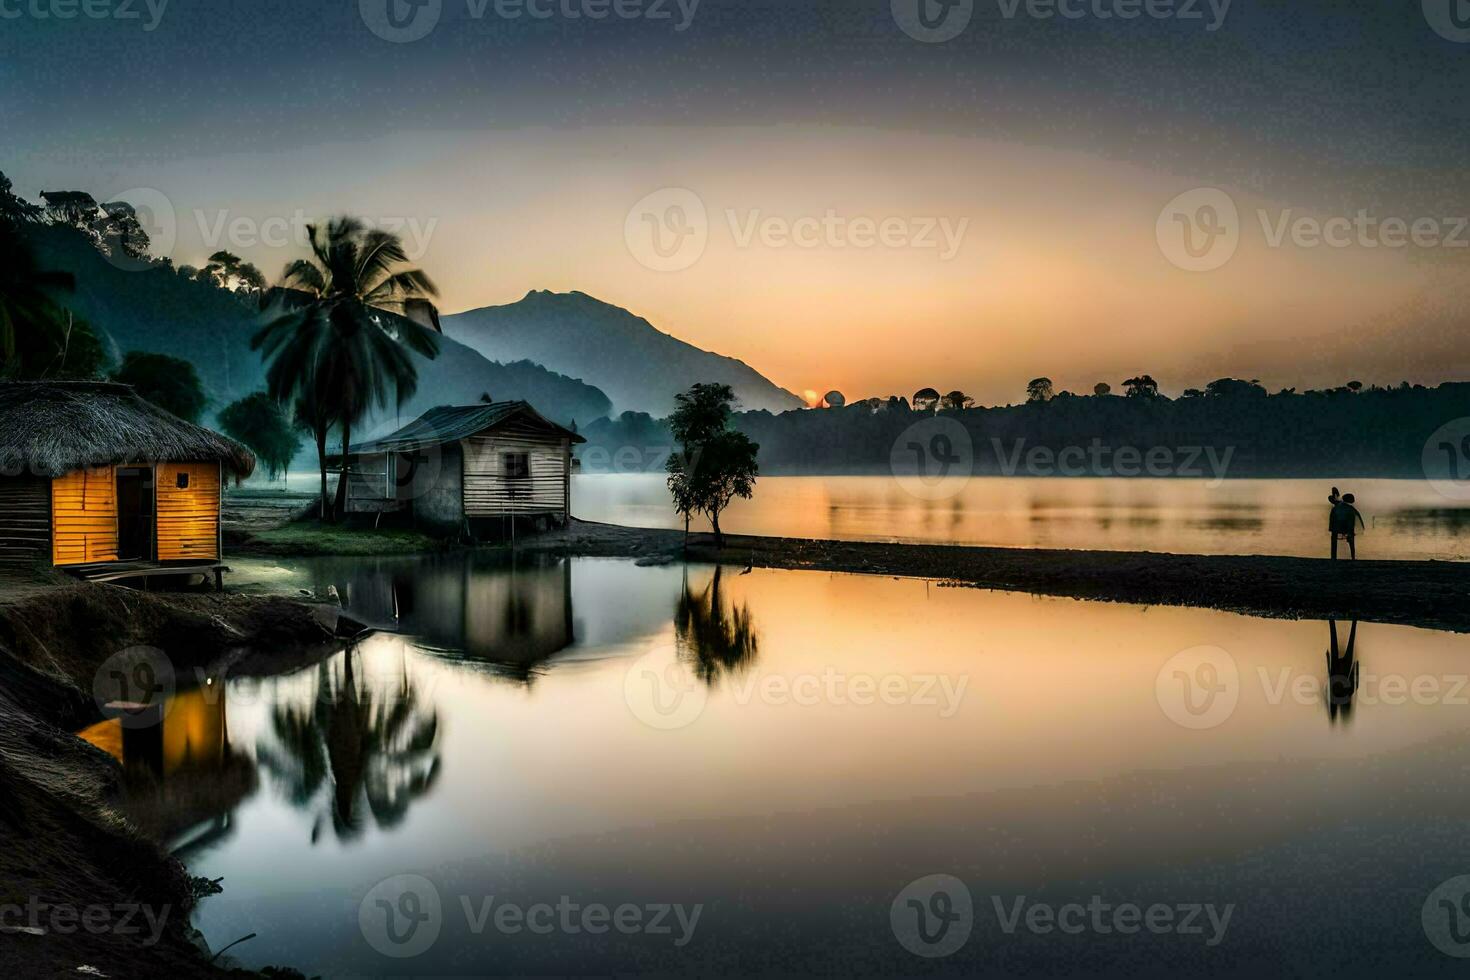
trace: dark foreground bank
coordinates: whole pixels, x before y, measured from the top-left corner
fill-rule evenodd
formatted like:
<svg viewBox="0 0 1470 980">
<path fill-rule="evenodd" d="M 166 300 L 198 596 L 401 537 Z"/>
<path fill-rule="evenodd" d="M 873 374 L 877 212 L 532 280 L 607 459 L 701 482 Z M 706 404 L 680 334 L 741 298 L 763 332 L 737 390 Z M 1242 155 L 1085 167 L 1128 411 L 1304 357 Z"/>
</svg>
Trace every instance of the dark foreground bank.
<svg viewBox="0 0 1470 980">
<path fill-rule="evenodd" d="M 1271 556 L 1199 556 L 1156 553 L 1043 550 L 861 542 L 727 535 L 724 549 L 716 549 L 710 534 L 693 534 L 686 552 L 681 531 L 621 527 L 573 520 L 567 529 L 524 540 L 521 549 L 582 556 L 632 557 L 649 563 L 686 559 L 734 565 L 932 578 L 956 585 L 1105 601 L 1202 607 L 1276 618 L 1353 619 L 1470 633 L 1470 564 L 1432 561 L 1339 561 Z"/>
<path fill-rule="evenodd" d="M 13 588 L 0 583 L 0 976 L 43 977 L 246 976 L 214 965 L 188 924 L 200 888 L 180 863 L 128 825 L 114 808 L 122 772 L 115 760 L 69 733 L 103 717 L 93 697 L 93 679 L 111 654 L 135 645 L 162 649 L 182 677 L 198 669 L 269 673 L 281 668 L 281 657 L 310 660 L 338 648 L 330 616 L 289 600 L 206 594 L 147 594 L 101 584 Z"/>
</svg>

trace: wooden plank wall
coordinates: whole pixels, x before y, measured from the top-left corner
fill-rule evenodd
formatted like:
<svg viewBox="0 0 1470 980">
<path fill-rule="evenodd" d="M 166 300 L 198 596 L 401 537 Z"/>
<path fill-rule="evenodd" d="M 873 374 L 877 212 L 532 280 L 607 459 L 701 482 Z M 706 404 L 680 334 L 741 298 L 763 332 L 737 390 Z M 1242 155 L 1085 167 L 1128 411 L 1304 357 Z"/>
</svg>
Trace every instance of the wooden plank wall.
<svg viewBox="0 0 1470 980">
<path fill-rule="evenodd" d="M 53 561 L 57 566 L 118 560 L 116 476 L 113 467 L 100 467 L 76 471 L 52 481 Z"/>
<path fill-rule="evenodd" d="M 24 476 L 0 479 L 0 565 L 31 564 L 46 558 L 51 549 L 50 515 L 51 511 L 51 490 L 49 481 L 39 477 Z"/>
<path fill-rule="evenodd" d="M 389 480 L 387 468 L 390 457 L 383 455 L 375 455 L 354 458 L 348 488 L 348 513 L 373 513 L 393 508 L 388 505 L 396 503 L 394 489 Z"/>
<path fill-rule="evenodd" d="M 512 422 L 488 435 L 475 436 L 465 441 L 464 474 L 465 513 L 470 517 L 500 516 L 510 514 L 562 514 L 567 500 L 567 456 L 569 448 L 566 438 L 551 435 L 523 423 Z M 504 475 L 503 453 L 525 452 L 529 455 L 530 479 L 510 481 Z"/>
<path fill-rule="evenodd" d="M 219 508 L 221 490 L 219 463 L 161 463 L 156 468 L 157 506 L 157 560 L 162 561 L 218 560 Z M 188 473 L 188 488 L 178 488 L 178 475 Z"/>
</svg>

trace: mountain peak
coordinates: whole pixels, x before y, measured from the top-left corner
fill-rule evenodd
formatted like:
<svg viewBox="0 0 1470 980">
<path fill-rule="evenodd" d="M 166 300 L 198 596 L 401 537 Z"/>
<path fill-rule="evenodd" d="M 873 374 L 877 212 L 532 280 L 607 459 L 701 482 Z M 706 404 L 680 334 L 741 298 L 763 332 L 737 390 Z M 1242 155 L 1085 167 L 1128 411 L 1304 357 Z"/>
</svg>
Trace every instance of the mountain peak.
<svg viewBox="0 0 1470 980">
<path fill-rule="evenodd" d="M 496 360 L 526 359 L 596 385 L 612 398 L 616 411 L 642 411 L 662 417 L 674 409 L 674 396 L 696 382 L 719 382 L 731 385 L 743 409 L 779 411 L 802 407 L 802 401 L 738 360 L 701 349 L 660 330 L 635 313 L 579 291 L 530 290 L 519 302 L 469 311 L 443 318 L 445 333 Z"/>
</svg>

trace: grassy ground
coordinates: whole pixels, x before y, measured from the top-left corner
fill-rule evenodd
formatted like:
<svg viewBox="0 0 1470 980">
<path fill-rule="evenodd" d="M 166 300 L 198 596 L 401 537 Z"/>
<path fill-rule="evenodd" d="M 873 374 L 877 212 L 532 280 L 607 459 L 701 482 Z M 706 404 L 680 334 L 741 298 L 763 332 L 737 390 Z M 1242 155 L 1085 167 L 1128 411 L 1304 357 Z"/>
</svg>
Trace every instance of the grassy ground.
<svg viewBox="0 0 1470 980">
<path fill-rule="evenodd" d="M 257 531 L 230 546 L 230 553 L 285 557 L 334 556 L 387 556 L 412 554 L 443 550 L 448 546 L 442 541 L 413 530 L 359 528 L 320 524 L 313 522 L 299 522 L 271 529 Z"/>
</svg>

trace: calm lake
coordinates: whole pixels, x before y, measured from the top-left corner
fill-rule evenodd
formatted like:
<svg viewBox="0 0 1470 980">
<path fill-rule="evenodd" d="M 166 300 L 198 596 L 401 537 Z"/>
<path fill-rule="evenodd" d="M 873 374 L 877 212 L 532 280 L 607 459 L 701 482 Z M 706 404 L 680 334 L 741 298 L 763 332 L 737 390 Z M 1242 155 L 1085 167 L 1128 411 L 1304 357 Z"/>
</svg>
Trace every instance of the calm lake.
<svg viewBox="0 0 1470 980">
<path fill-rule="evenodd" d="M 1470 870 L 1463 844 L 1470 827 L 1470 664 L 1465 637 L 1371 624 L 1271 621 L 1206 611 L 1099 604 L 937 586 L 923 581 L 805 572 L 640 566 L 617 560 L 456 557 L 237 564 L 236 582 L 275 589 L 335 585 L 352 613 L 393 628 L 318 666 L 265 680 L 224 678 L 174 699 L 148 787 L 129 798 L 199 875 L 222 879 L 223 893 L 203 900 L 195 920 L 214 950 L 254 933 L 228 954 L 249 967 L 283 963 L 324 976 L 615 973 L 686 975 L 773 972 L 988 975 L 1223 974 L 1417 975 L 1457 967 L 1434 947 L 1438 885 Z M 1071 903 L 1097 906 L 1104 928 L 1073 935 L 1054 926 Z M 113 731 L 92 730 L 91 739 L 131 753 Z"/>
<path fill-rule="evenodd" d="M 721 523 L 727 531 L 760 535 L 1020 547 L 1217 554 L 1327 555 L 1327 495 L 1333 484 L 1356 495 L 1367 526 L 1357 542 L 1362 557 L 1465 560 L 1470 554 L 1470 493 L 1447 499 L 1427 481 L 1340 478 L 1335 480 L 1228 480 L 1002 477 L 969 479 L 952 498 L 923 500 L 888 476 L 826 476 L 818 477 L 761 477 L 752 501 L 736 500 Z M 573 514 L 585 520 L 649 527 L 683 527 L 672 510 L 663 478 L 656 475 L 590 475 L 574 477 Z"/>
</svg>

